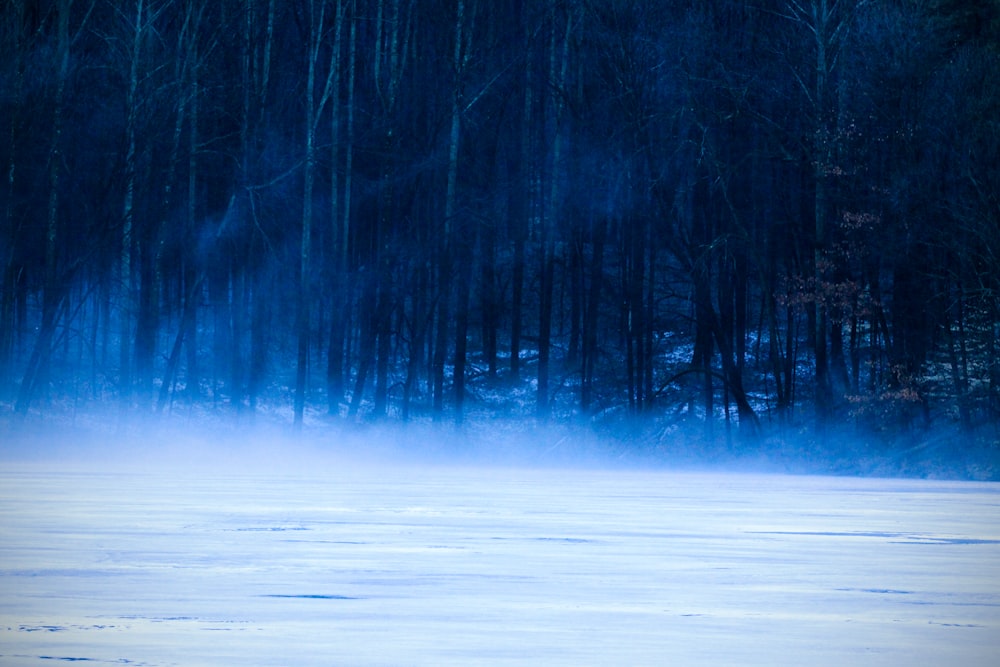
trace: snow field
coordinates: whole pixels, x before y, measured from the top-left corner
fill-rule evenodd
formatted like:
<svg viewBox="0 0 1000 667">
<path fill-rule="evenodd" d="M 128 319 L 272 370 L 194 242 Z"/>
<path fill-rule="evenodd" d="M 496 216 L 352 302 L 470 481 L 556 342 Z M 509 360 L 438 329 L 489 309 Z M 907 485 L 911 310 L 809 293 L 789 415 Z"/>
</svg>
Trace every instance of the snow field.
<svg viewBox="0 0 1000 667">
<path fill-rule="evenodd" d="M 413 466 L 320 466 L 307 473 L 227 473 L 205 470 L 90 472 L 33 464 L 3 464 L 0 479 L 0 665 L 51 665 L 53 660 L 136 665 L 720 665 L 995 665 L 1000 651 L 1000 484 L 704 473 Z"/>
</svg>

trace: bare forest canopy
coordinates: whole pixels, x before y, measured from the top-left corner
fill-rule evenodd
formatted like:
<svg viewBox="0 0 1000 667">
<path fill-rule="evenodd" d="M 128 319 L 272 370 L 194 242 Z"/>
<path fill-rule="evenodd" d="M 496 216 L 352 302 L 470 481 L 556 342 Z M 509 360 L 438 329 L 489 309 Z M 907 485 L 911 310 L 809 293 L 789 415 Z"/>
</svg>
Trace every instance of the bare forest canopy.
<svg viewBox="0 0 1000 667">
<path fill-rule="evenodd" d="M 850 457 L 884 451 L 977 462 L 995 476 L 1000 443 L 1000 8 L 995 0 L 609 0 L 492 2 L 479 0 L 5 0 L 0 16 L 0 410 L 12 426 L 115 403 L 123 414 L 166 415 L 182 410 L 275 415 L 297 428 L 312 421 L 456 421 L 507 417 L 629 430 L 666 449 L 674 436 L 712 448 L 751 449 L 794 437 L 818 457 L 856 437 Z"/>
</svg>

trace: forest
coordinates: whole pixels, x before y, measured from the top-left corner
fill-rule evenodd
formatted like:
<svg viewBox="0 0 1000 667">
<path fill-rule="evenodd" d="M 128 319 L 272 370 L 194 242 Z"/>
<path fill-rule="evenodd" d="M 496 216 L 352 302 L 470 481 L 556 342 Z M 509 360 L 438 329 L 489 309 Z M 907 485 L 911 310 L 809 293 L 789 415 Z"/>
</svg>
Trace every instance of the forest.
<svg viewBox="0 0 1000 667">
<path fill-rule="evenodd" d="M 6 0 L 0 18 L 0 417 L 9 431 L 115 406 L 114 414 L 154 419 L 182 413 L 252 423 L 257 414 L 285 422 L 292 433 L 314 423 L 486 423 L 496 419 L 576 425 L 666 453 L 677 443 L 711 452 L 797 450 L 807 457 L 956 460 L 968 475 L 1000 479 L 1000 3 L 990 0 L 275 0 Z"/>
</svg>

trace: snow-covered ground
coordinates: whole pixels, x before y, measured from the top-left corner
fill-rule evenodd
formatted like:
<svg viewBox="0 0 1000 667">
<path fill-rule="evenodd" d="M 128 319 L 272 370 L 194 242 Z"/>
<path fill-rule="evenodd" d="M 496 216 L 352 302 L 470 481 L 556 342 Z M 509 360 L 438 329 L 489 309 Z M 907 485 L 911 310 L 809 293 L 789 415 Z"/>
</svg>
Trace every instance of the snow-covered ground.
<svg viewBox="0 0 1000 667">
<path fill-rule="evenodd" d="M 1000 652 L 1000 484 L 765 475 L 367 464 L 327 462 L 306 470 L 132 469 L 104 473 L 36 461 L 0 464 L 0 665 L 50 665 L 55 661 L 140 665 L 637 665 L 996 665 Z"/>
</svg>

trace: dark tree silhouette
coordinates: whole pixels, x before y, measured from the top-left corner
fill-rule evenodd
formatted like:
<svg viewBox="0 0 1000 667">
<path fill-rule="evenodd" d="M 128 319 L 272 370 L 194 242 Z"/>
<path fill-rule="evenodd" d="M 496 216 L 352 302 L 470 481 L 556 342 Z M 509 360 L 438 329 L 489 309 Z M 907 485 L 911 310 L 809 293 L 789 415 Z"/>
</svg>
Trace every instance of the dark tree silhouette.
<svg viewBox="0 0 1000 667">
<path fill-rule="evenodd" d="M 754 448 L 795 435 L 848 459 L 841 432 L 857 434 L 868 449 L 905 452 L 915 438 L 943 456 L 995 452 L 1000 418 L 1000 233 L 1000 13 L 993 2 L 870 3 L 851 0 L 516 3 L 502 7 L 478 0 L 129 1 L 57 0 L 45 3 L 10 2 L 0 16 L 0 160 L 4 175 L 0 216 L 0 408 L 21 420 L 40 420 L 117 399 L 123 419 L 153 407 L 166 418 L 176 406 L 235 416 L 278 411 L 300 430 L 320 408 L 335 420 L 474 420 L 502 414 L 538 421 L 584 420 L 600 431 L 624 425 L 650 443 L 673 433 L 711 451 Z"/>
</svg>

